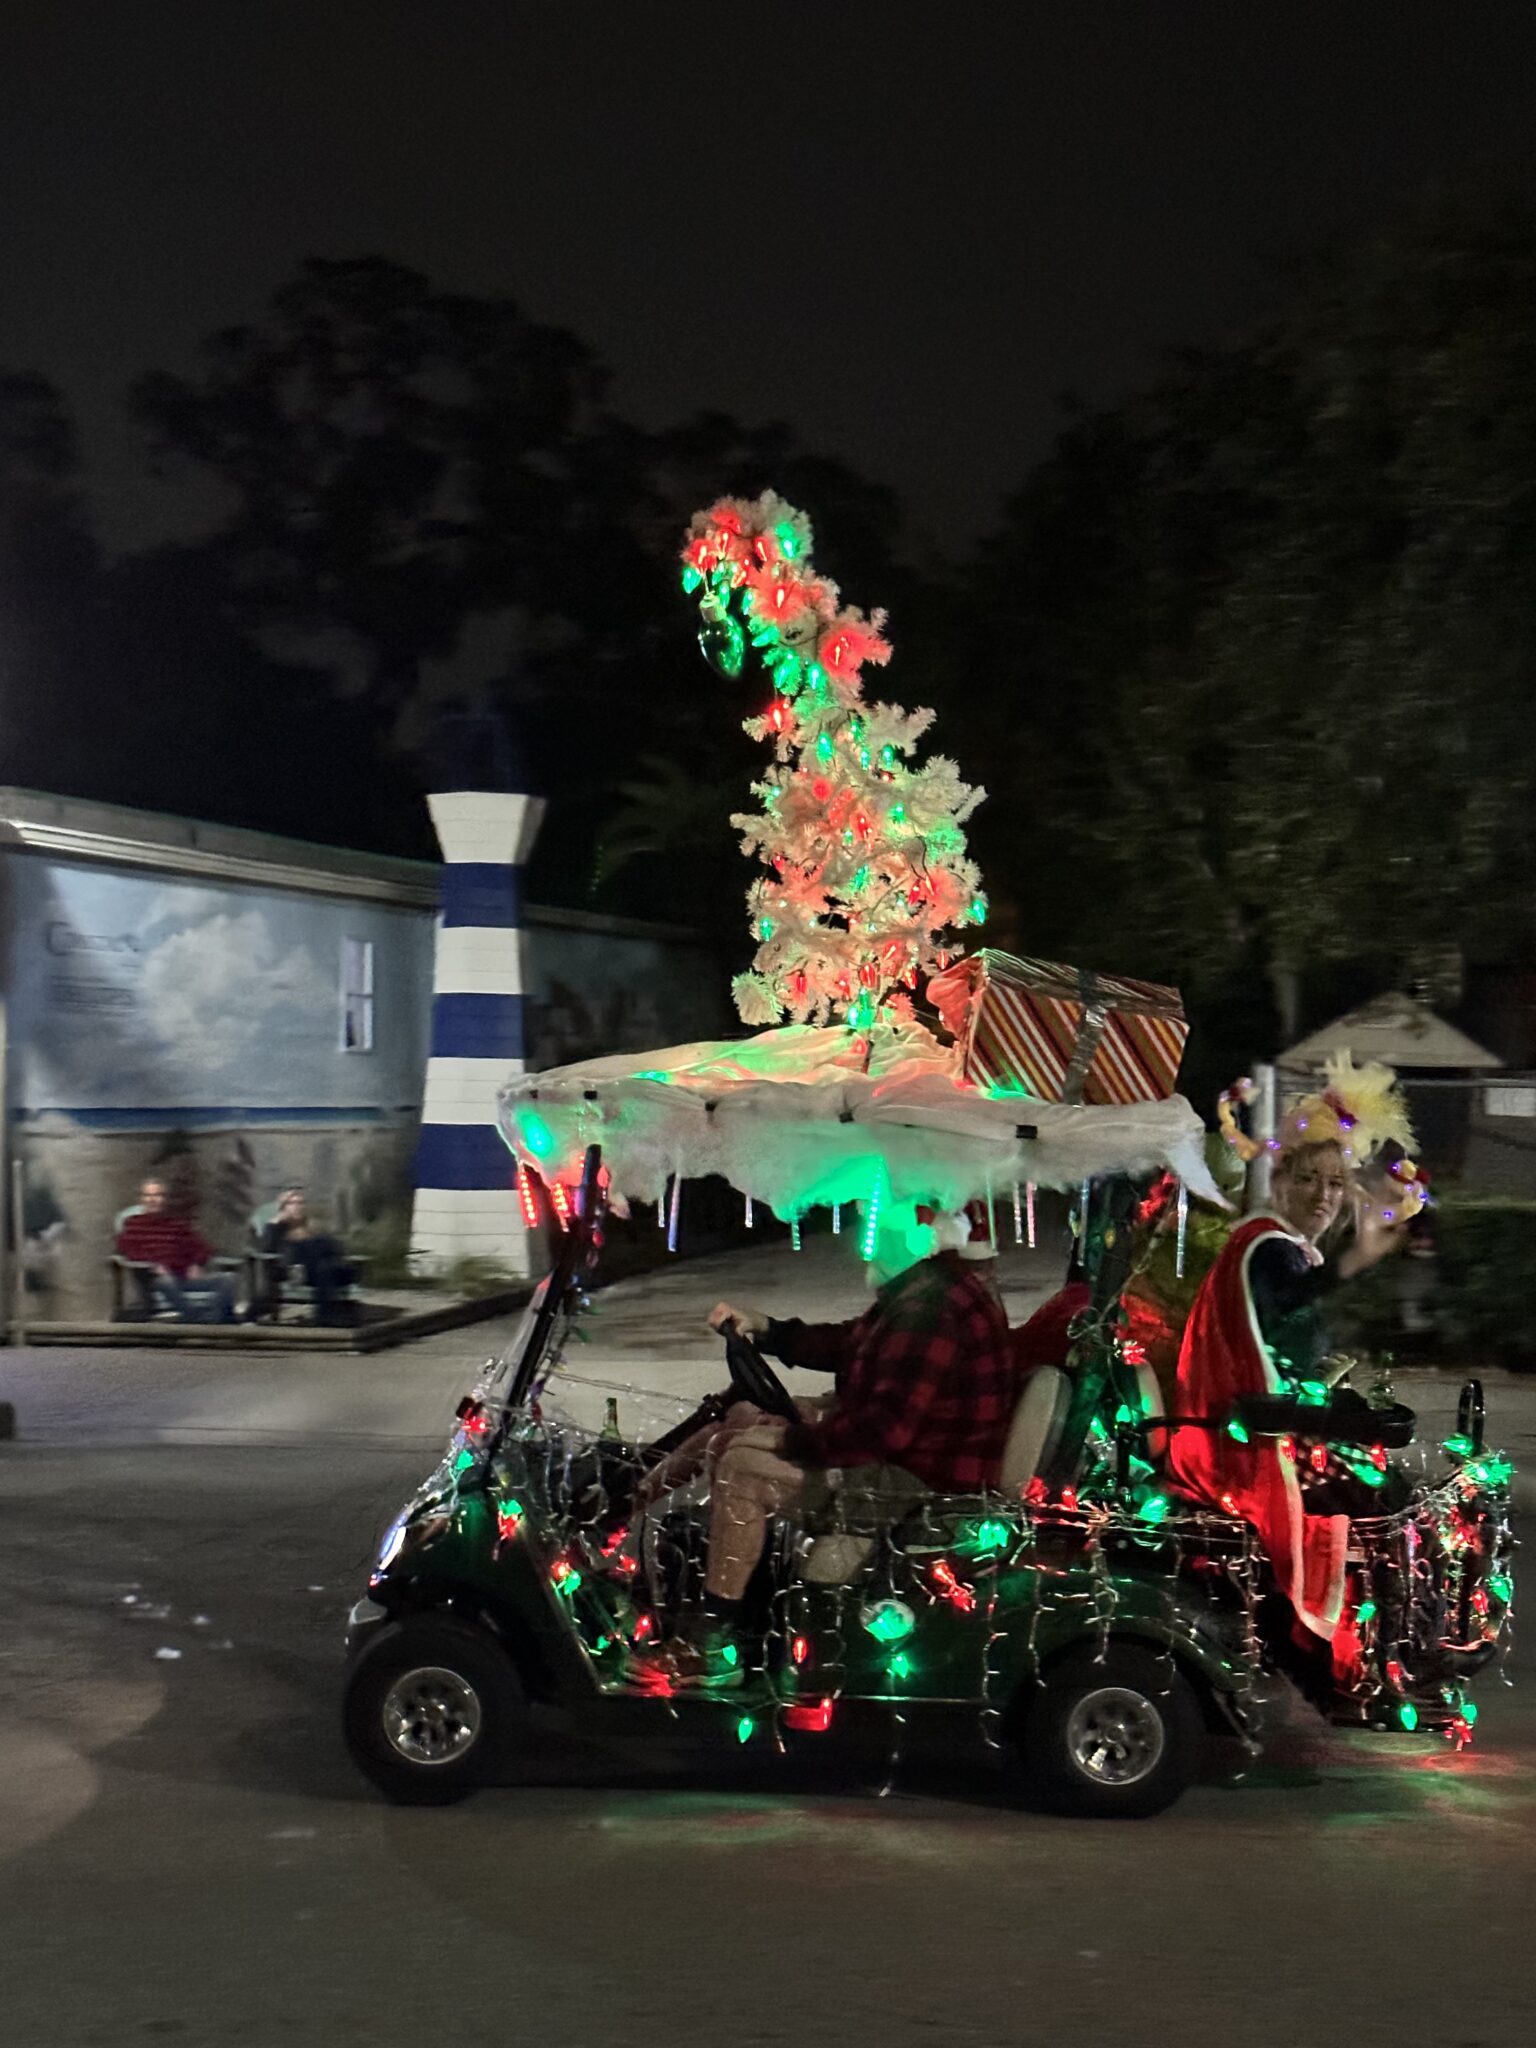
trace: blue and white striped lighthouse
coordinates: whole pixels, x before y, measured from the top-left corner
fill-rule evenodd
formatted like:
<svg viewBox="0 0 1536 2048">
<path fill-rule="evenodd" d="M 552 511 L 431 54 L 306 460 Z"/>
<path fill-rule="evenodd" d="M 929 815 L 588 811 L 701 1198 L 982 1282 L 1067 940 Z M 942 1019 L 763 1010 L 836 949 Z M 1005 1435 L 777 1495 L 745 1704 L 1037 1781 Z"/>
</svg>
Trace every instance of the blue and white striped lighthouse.
<svg viewBox="0 0 1536 2048">
<path fill-rule="evenodd" d="M 497 1090 L 525 1067 L 522 871 L 543 819 L 543 799 L 502 789 L 458 788 L 427 799 L 444 860 L 442 905 L 435 946 L 432 1030 L 416 1165 L 411 1255 L 417 1270 L 430 1273 L 463 1258 L 486 1258 L 529 1275 L 539 1263 L 515 1195 L 512 1158 L 495 1125 Z"/>
</svg>

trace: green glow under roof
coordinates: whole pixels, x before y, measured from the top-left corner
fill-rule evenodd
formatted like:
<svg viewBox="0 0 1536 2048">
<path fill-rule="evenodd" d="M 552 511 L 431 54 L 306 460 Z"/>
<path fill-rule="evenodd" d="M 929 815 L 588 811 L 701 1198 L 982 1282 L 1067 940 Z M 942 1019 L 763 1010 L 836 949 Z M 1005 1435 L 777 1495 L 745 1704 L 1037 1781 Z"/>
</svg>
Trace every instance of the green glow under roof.
<svg viewBox="0 0 1536 2048">
<path fill-rule="evenodd" d="M 518 1124 L 520 1133 L 529 1150 L 539 1159 L 547 1159 L 555 1148 L 554 1134 L 545 1120 L 535 1109 L 523 1106 L 518 1111 Z"/>
</svg>

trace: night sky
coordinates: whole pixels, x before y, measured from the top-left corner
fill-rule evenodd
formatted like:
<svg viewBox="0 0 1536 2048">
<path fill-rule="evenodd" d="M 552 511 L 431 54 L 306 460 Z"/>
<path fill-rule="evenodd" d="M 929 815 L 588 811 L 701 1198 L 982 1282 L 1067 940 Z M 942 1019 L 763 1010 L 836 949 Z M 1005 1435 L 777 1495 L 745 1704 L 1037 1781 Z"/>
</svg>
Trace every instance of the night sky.
<svg viewBox="0 0 1536 2048">
<path fill-rule="evenodd" d="M 101 527 L 118 546 L 157 538 L 196 507 L 143 480 L 141 451 L 117 401 L 139 369 L 182 366 L 210 328 L 250 318 L 304 255 L 386 254 L 458 290 L 513 294 L 535 318 L 570 325 L 613 368 L 615 404 L 654 425 L 706 406 L 791 421 L 807 440 L 901 490 L 916 533 L 969 539 L 1048 444 L 1061 391 L 1109 401 L 1133 388 L 1163 344 L 1214 338 L 1263 304 L 1262 258 L 1386 221 L 1429 179 L 1520 160 L 1536 103 L 1536 12 L 1523 0 L 1476 4 L 1260 4 L 1260 0 L 955 0 L 932 6 L 841 0 L 735 8 L 544 0 L 22 0 L 0 26 L 0 362 L 53 375 L 77 408 Z"/>
</svg>

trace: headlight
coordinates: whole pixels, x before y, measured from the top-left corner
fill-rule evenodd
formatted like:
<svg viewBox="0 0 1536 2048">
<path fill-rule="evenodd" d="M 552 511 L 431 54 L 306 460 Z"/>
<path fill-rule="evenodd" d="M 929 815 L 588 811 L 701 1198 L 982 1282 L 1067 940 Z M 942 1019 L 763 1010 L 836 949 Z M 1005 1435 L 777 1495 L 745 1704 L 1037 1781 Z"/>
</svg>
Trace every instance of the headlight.
<svg viewBox="0 0 1536 2048">
<path fill-rule="evenodd" d="M 373 1575 L 377 1577 L 387 1572 L 401 1552 L 410 1511 L 406 1510 L 396 1518 L 386 1533 L 380 1548 Z"/>
<path fill-rule="evenodd" d="M 452 1512 L 436 1512 L 414 1515 L 409 1508 L 392 1524 L 384 1537 L 372 1577 L 376 1579 L 384 1575 L 401 1557 L 438 1537 L 452 1524 Z"/>
</svg>

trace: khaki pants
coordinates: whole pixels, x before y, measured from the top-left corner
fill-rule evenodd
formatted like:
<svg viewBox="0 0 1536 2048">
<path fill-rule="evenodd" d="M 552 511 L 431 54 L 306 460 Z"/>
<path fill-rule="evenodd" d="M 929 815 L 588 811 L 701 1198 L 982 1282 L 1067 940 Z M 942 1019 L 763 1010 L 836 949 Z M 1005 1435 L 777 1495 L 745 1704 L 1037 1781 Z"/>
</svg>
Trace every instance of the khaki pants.
<svg viewBox="0 0 1536 2048">
<path fill-rule="evenodd" d="M 732 1601 L 741 1600 L 764 1549 L 769 1521 L 776 1515 L 800 1512 L 809 1489 L 825 1493 L 825 1478 L 780 1456 L 779 1450 L 787 1424 L 768 1421 L 733 1434 L 716 1463 L 711 1484 L 711 1528 L 705 1590 L 714 1596 Z"/>
<path fill-rule="evenodd" d="M 805 1468 L 782 1457 L 783 1422 L 764 1422 L 734 1434 L 716 1462 L 711 1489 L 711 1533 L 705 1590 L 721 1599 L 740 1600 L 763 1552 L 769 1520 L 783 1513 L 804 1521 L 826 1520 L 832 1508 L 857 1520 L 898 1518 L 927 1492 L 922 1482 L 904 1469 L 886 1464 L 850 1467 L 836 1488 L 824 1470 Z"/>
</svg>

